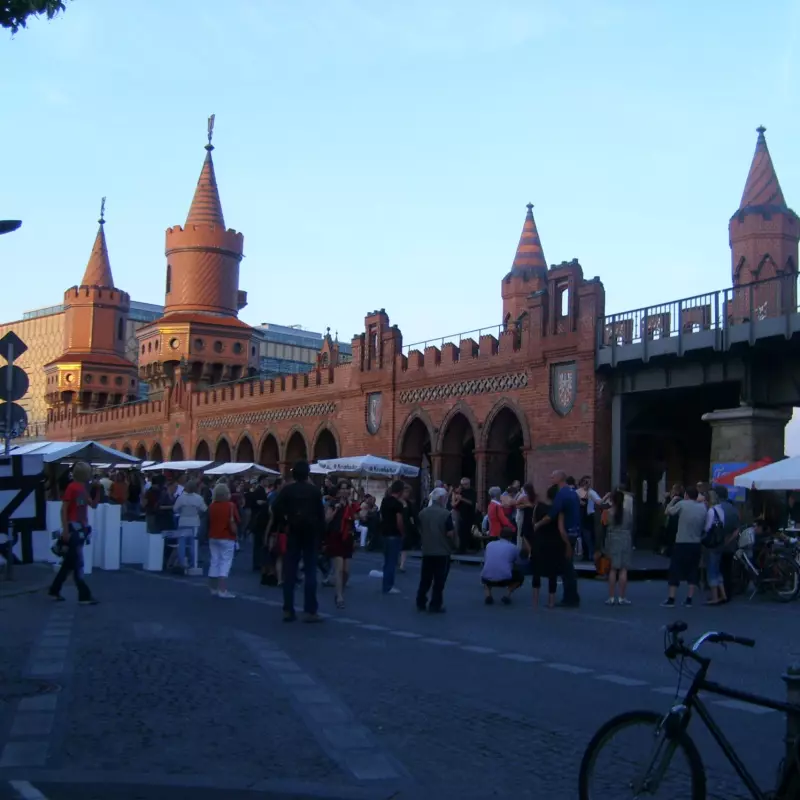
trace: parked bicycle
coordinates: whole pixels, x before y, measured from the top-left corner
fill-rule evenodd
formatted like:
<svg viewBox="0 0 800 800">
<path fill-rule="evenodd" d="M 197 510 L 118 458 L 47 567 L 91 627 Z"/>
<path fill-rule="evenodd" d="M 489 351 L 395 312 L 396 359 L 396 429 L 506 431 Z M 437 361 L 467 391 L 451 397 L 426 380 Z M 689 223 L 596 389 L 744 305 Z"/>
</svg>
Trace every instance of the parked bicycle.
<svg viewBox="0 0 800 800">
<path fill-rule="evenodd" d="M 676 662 L 680 678 L 690 662 L 699 666 L 686 695 L 665 714 L 644 710 L 626 712 L 611 719 L 600 728 L 589 743 L 581 763 L 579 777 L 579 800 L 622 800 L 626 798 L 660 797 L 672 800 L 706 800 L 706 773 L 700 753 L 687 732 L 693 713 L 702 721 L 754 800 L 797 800 L 800 796 L 800 750 L 797 739 L 787 743 L 788 756 L 779 765 L 775 790 L 761 790 L 697 693 L 702 691 L 800 717 L 800 706 L 726 687 L 705 678 L 712 660 L 699 654 L 700 647 L 707 642 L 755 647 L 755 640 L 720 632 L 706 632 L 688 647 L 680 634 L 687 630 L 686 622 L 675 622 L 665 628 L 665 655 L 672 662 Z M 615 738 L 627 732 L 634 733 L 630 743 L 616 743 Z M 644 744 L 646 753 L 639 762 L 633 754 L 636 747 Z M 602 767 L 601 756 L 611 759 L 607 766 Z"/>
<path fill-rule="evenodd" d="M 800 565 L 792 552 L 785 547 L 782 540 L 772 540 L 766 545 L 758 559 L 753 556 L 753 546 L 755 542 L 755 531 L 751 528 L 745 528 L 739 535 L 738 549 L 735 554 L 732 572 L 732 586 L 734 593 L 740 594 L 745 592 L 751 584 L 753 588 L 750 599 L 760 592 L 770 592 L 774 598 L 782 602 L 791 602 L 800 595 Z"/>
</svg>

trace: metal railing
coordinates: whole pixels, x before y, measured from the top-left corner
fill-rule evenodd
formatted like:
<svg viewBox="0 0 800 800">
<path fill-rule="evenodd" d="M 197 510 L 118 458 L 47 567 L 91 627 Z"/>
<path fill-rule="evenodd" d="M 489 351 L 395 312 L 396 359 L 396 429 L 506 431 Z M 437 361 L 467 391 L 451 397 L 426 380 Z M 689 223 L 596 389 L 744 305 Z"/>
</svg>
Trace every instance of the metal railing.
<svg viewBox="0 0 800 800">
<path fill-rule="evenodd" d="M 479 344 L 481 336 L 491 335 L 499 339 L 500 335 L 508 328 L 504 325 L 500 324 L 430 339 L 425 341 L 412 343 L 403 346 L 402 353 L 407 356 L 413 350 L 417 350 L 423 353 L 427 347 L 436 347 L 441 350 L 445 344 L 450 343 L 454 344 L 459 348 L 462 341 L 468 339 L 472 339 Z"/>
<path fill-rule="evenodd" d="M 798 312 L 798 274 L 789 274 L 648 307 L 606 316 L 599 319 L 597 349 L 652 342 L 667 338 L 679 338 L 706 331 L 724 331 L 736 325 L 789 316 Z"/>
</svg>

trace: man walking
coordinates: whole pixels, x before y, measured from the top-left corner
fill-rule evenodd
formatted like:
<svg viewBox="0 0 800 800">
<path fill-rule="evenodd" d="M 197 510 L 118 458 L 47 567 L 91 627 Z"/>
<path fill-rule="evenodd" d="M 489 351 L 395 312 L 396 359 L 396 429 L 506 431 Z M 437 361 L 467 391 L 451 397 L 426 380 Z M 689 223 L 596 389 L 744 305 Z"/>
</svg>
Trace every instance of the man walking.
<svg viewBox="0 0 800 800">
<path fill-rule="evenodd" d="M 284 559 L 283 588 L 283 619 L 287 622 L 295 621 L 294 594 L 299 563 L 302 557 L 304 569 L 304 622 L 318 622 L 322 620 L 318 613 L 316 570 L 317 566 L 317 551 L 325 528 L 324 511 L 321 493 L 309 480 L 310 470 L 307 461 L 297 461 L 292 470 L 294 482 L 281 489 L 274 502 L 271 528 L 277 530 L 282 521 L 286 523 L 287 549 Z"/>
<path fill-rule="evenodd" d="M 431 504 L 420 513 L 419 519 L 422 553 L 421 573 L 416 603 L 418 610 L 439 613 L 446 611 L 443 605 L 443 593 L 450 566 L 450 556 L 456 545 L 456 536 L 451 513 L 446 509 L 447 491 L 439 486 L 431 494 Z M 432 586 L 430 605 L 428 605 L 428 593 Z"/>
<path fill-rule="evenodd" d="M 384 542 L 384 558 L 382 590 L 384 594 L 399 594 L 399 590 L 394 587 L 395 578 L 404 532 L 404 506 L 401 499 L 405 486 L 402 480 L 395 480 L 391 485 L 389 494 L 383 497 L 380 508 L 381 526 L 381 532 Z"/>
</svg>

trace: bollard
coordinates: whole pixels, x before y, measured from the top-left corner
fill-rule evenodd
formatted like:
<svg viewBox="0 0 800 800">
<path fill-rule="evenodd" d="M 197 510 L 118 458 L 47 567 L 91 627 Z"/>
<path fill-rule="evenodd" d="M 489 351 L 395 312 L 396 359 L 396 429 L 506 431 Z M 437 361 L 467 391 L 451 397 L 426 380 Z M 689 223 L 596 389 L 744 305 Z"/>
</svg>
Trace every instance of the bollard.
<svg viewBox="0 0 800 800">
<path fill-rule="evenodd" d="M 786 713 L 786 737 L 785 741 L 786 751 L 786 763 L 793 761 L 797 752 L 797 744 L 800 739 L 800 714 Z M 782 678 L 787 688 L 787 702 L 794 705 L 800 706 L 800 663 L 795 662 L 788 667 Z"/>
</svg>

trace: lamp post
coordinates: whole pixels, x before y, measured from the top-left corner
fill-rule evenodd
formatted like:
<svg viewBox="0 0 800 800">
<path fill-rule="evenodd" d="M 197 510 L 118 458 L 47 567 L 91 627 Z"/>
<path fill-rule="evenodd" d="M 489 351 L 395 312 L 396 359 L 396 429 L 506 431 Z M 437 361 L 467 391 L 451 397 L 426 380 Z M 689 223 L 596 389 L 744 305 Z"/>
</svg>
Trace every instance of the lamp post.
<svg viewBox="0 0 800 800">
<path fill-rule="evenodd" d="M 20 228 L 22 223 L 20 220 L 0 220 L 0 235 L 12 232 Z"/>
</svg>

